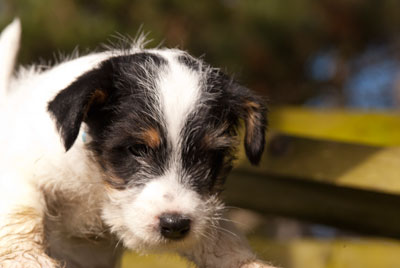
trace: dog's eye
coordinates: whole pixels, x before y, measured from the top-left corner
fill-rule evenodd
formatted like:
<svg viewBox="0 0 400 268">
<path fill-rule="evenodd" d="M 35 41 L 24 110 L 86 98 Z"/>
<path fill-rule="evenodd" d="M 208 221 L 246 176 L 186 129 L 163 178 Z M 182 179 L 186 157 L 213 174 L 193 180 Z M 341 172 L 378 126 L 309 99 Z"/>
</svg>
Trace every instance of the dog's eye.
<svg viewBox="0 0 400 268">
<path fill-rule="evenodd" d="M 134 144 L 129 146 L 128 149 L 129 152 L 133 155 L 137 157 L 143 156 L 148 154 L 149 152 L 149 147 L 147 145 L 138 143 L 139 144 Z"/>
</svg>

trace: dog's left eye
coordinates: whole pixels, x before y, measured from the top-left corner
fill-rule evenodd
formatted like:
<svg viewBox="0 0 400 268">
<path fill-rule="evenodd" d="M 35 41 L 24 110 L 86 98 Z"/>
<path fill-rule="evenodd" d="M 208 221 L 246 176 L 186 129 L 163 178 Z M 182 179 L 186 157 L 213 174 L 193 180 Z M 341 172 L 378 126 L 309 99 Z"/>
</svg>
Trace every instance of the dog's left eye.
<svg viewBox="0 0 400 268">
<path fill-rule="evenodd" d="M 133 155 L 137 157 L 139 157 L 144 156 L 148 154 L 150 150 L 148 146 L 144 144 L 133 144 L 128 147 L 128 151 Z"/>
</svg>

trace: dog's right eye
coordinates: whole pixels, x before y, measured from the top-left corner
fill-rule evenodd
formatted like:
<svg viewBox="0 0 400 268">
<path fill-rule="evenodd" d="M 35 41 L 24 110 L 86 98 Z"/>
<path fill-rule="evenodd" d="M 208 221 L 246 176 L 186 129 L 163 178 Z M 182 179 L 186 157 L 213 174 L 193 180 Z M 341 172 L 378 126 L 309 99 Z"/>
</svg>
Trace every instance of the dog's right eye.
<svg viewBox="0 0 400 268">
<path fill-rule="evenodd" d="M 143 144 L 133 144 L 128 147 L 128 151 L 133 155 L 137 157 L 141 157 L 147 155 L 149 152 L 149 147 L 147 145 Z"/>
</svg>

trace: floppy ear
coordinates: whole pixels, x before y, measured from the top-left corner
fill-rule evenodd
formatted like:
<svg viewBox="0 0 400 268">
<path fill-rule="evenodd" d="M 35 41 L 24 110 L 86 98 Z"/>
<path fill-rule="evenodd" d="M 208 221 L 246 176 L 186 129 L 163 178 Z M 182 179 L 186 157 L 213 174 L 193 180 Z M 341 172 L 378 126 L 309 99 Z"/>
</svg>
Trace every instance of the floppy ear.
<svg viewBox="0 0 400 268">
<path fill-rule="evenodd" d="M 255 95 L 249 90 L 243 87 L 239 87 L 235 90 L 240 90 L 238 104 L 239 117 L 244 120 L 245 126 L 245 134 L 244 141 L 245 151 L 248 158 L 250 162 L 254 165 L 256 165 L 260 162 L 262 154 L 264 150 L 265 142 L 265 137 L 267 125 L 267 110 L 261 98 Z"/>
<path fill-rule="evenodd" d="M 105 102 L 108 96 L 108 89 L 111 87 L 112 79 L 111 75 L 112 71 L 112 64 L 105 62 L 99 67 L 84 74 L 78 78 L 69 86 L 61 91 L 48 105 L 48 110 L 56 122 L 56 125 L 64 144 L 66 151 L 68 151 L 74 143 L 79 132 L 82 121 L 84 121 L 88 113 L 92 107 L 101 105 Z"/>
<path fill-rule="evenodd" d="M 260 161 L 265 145 L 265 134 L 267 126 L 267 109 L 262 98 L 256 95 L 248 89 L 242 86 L 218 69 L 212 69 L 208 77 L 209 92 L 218 92 L 220 89 L 228 95 L 222 94 L 222 102 L 228 101 L 227 108 L 234 118 L 233 121 L 236 125 L 238 119 L 242 119 L 245 124 L 245 131 L 244 144 L 247 157 L 253 165 L 257 165 Z"/>
</svg>

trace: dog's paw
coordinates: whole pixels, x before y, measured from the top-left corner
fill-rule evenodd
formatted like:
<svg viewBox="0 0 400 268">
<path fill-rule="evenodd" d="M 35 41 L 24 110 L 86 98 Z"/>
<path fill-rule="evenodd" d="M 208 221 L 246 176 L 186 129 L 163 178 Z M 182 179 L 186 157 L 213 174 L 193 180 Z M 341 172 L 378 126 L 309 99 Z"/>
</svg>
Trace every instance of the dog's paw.
<svg viewBox="0 0 400 268">
<path fill-rule="evenodd" d="M 267 264 L 260 261 L 253 261 L 255 262 L 247 263 L 245 264 L 240 267 L 241 268 L 274 268 L 276 267 Z"/>
</svg>

